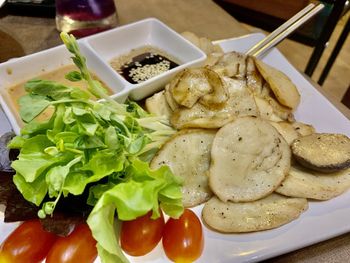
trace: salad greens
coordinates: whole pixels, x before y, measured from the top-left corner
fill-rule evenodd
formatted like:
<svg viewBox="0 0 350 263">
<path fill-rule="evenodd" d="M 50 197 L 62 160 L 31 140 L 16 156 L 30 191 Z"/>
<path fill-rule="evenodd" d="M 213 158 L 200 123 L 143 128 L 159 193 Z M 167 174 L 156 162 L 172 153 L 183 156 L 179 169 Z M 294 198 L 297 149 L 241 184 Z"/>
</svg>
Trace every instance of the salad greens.
<svg viewBox="0 0 350 263">
<path fill-rule="evenodd" d="M 25 84 L 27 94 L 20 99 L 20 114 L 26 124 L 21 131 L 21 135 L 17 136 L 10 141 L 9 148 L 21 149 L 18 158 L 11 164 L 15 170 L 14 183 L 25 199 L 42 208 L 37 212 L 40 218 L 52 215 L 59 200 L 70 195 L 79 195 L 89 188 L 88 204 L 94 206 L 87 222 L 95 239 L 102 262 L 128 262 L 119 246 L 118 228 L 120 224 L 116 218 L 120 220 L 132 220 L 153 210 L 152 218 L 158 218 L 161 209 L 171 217 L 179 217 L 183 211 L 182 198 L 179 179 L 173 175 L 169 168 L 165 166 L 157 170 L 150 170 L 148 163 L 156 151 L 174 131 L 166 119 L 150 115 L 134 102 L 129 101 L 124 104 L 119 104 L 108 96 L 101 83 L 91 77 L 86 65 L 86 59 L 81 55 L 77 42 L 73 36 L 62 32 L 61 37 L 67 48 L 73 55 L 72 59 L 79 70 L 70 73 L 65 77 L 72 81 L 87 81 L 87 92 L 72 86 L 66 86 L 53 81 L 34 79 Z M 35 118 L 49 108 L 52 112 L 51 118 L 38 123 Z M 105 100 L 95 101 L 91 99 L 92 95 Z"/>
</svg>

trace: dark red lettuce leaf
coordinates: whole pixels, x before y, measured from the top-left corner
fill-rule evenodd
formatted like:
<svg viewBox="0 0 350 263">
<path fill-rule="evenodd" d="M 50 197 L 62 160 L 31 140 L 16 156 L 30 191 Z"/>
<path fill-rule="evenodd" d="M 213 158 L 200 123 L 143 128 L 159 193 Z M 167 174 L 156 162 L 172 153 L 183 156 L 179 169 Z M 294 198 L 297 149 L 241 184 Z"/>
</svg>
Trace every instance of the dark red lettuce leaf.
<svg viewBox="0 0 350 263">
<path fill-rule="evenodd" d="M 11 195 L 16 189 L 15 185 L 13 184 L 12 179 L 14 173 L 12 172 L 8 172 L 0 171 L 0 204 L 6 205 L 7 203 L 7 201 Z"/>
<path fill-rule="evenodd" d="M 5 217 L 4 222 L 12 222 L 29 220 L 37 217 L 38 207 L 24 199 L 24 198 L 21 194 L 17 189 L 13 182 L 13 173 L 5 172 L 0 171 L 0 204 L 6 205 L 5 212 Z"/>
<path fill-rule="evenodd" d="M 82 195 L 76 196 L 70 195 L 65 198 L 61 198 L 57 205 L 52 217 L 48 216 L 45 219 L 41 220 L 44 229 L 48 231 L 56 234 L 62 236 L 66 236 L 74 229 L 75 225 L 80 223 L 85 222 L 92 209 L 92 207 L 86 204 L 86 200 L 88 196 L 88 191 L 85 191 Z"/>
<path fill-rule="evenodd" d="M 78 215 L 71 215 L 67 216 L 67 215 L 68 214 L 55 211 L 52 217 L 49 217 L 49 216 L 44 219 L 40 220 L 43 227 L 46 231 L 53 233 L 60 236 L 68 236 L 74 229 L 76 225 L 86 221 L 86 219 Z"/>
<path fill-rule="evenodd" d="M 9 141 L 13 137 L 13 133 L 6 133 L 0 139 L 0 204 L 5 205 L 4 222 L 11 222 L 24 221 L 37 218 L 38 207 L 24 199 L 22 195 L 18 190 L 13 182 L 13 176 L 15 173 L 10 166 L 12 161 L 17 157 L 18 152 L 12 150 L 10 151 L 5 147 Z M 62 236 L 66 236 L 73 230 L 75 225 L 85 220 L 93 208 L 86 204 L 86 200 L 88 196 L 88 190 L 82 194 L 84 195 L 76 196 L 70 195 L 66 198 L 61 198 L 52 217 L 47 217 L 41 220 L 43 227 L 48 231 Z"/>
<path fill-rule="evenodd" d="M 40 220 L 45 230 L 61 236 L 66 236 L 73 230 L 75 225 L 86 220 L 87 217 L 91 211 L 92 207 L 88 206 L 86 203 L 87 194 L 83 194 L 82 196 L 70 196 L 66 198 L 62 198 L 58 204 L 52 217 L 48 216 L 44 219 Z M 4 172 L 0 172 L 0 204 L 4 204 L 6 206 L 5 211 L 5 222 L 11 222 L 24 221 L 37 218 L 38 207 L 24 199 L 23 197 L 14 184 L 12 178 L 14 173 Z"/>
<path fill-rule="evenodd" d="M 9 150 L 7 147 L 8 142 L 16 135 L 12 132 L 9 132 L 4 134 L 0 137 L 0 171 L 10 172 L 13 171 L 13 170 L 11 166 L 11 160 L 13 160 L 17 157 L 18 153 L 18 150 Z"/>
</svg>

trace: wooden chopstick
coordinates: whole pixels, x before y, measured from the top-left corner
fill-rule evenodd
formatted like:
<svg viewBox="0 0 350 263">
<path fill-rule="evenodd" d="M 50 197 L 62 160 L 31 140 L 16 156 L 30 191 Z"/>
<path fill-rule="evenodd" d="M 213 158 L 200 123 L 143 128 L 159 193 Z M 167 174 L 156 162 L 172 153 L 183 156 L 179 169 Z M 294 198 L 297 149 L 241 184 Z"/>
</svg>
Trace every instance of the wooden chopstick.
<svg viewBox="0 0 350 263">
<path fill-rule="evenodd" d="M 260 57 L 264 54 L 270 49 L 279 43 L 290 34 L 293 32 L 312 17 L 323 9 L 325 5 L 321 4 L 316 5 L 311 3 L 291 18 L 284 23 L 270 34 L 247 51 L 246 54 L 251 56 Z"/>
<path fill-rule="evenodd" d="M 315 7 L 315 4 L 311 3 L 310 4 L 296 14 L 280 26 L 272 32 L 270 34 L 255 45 L 246 53 L 250 55 L 252 55 L 253 54 L 262 47 L 268 43 L 277 36 L 283 31 L 297 21 Z"/>
</svg>

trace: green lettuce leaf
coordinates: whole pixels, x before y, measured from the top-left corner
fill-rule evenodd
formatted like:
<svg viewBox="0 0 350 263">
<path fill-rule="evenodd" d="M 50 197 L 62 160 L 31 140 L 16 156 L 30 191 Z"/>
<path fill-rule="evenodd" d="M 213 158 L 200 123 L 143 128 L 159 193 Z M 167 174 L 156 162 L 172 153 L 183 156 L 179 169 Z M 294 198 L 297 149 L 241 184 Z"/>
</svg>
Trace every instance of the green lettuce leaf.
<svg viewBox="0 0 350 263">
<path fill-rule="evenodd" d="M 53 145 L 51 141 L 49 141 L 45 135 L 38 135 L 29 139 L 24 142 L 17 160 L 12 162 L 12 167 L 20 174 L 21 174 L 26 182 L 32 182 L 38 177 L 49 167 L 55 163 L 61 161 L 61 158 L 52 157 L 44 152 L 45 148 Z"/>
<path fill-rule="evenodd" d="M 45 98 L 47 97 L 32 95 L 28 94 L 28 95 L 23 96 L 19 99 L 20 111 L 20 113 L 19 111 L 21 117 L 24 122 L 29 122 L 31 121 L 47 108 L 50 104 L 50 102 Z"/>
<path fill-rule="evenodd" d="M 109 259 L 114 257 L 121 261 L 119 242 L 114 232 L 114 216 L 115 210 L 120 220 L 132 220 L 147 213 L 149 210 L 153 210 L 152 218 L 159 218 L 159 194 L 164 195 L 166 202 L 164 206 L 165 208 L 164 212 L 173 217 L 178 217 L 183 213 L 181 188 L 178 179 L 173 175 L 168 167 L 162 167 L 157 170 L 151 170 L 148 164 L 137 159 L 136 158 L 127 169 L 127 181 L 116 185 L 102 194 L 89 216 L 87 222 L 91 230 L 94 237 L 103 251 L 103 256 L 105 252 Z"/>
<path fill-rule="evenodd" d="M 39 177 L 34 181 L 30 183 L 26 182 L 23 176 L 21 175 L 17 172 L 14 176 L 13 179 L 14 183 L 25 199 L 33 203 L 38 206 L 41 204 L 47 192 L 47 185 L 45 181 L 45 176 L 43 175 Z"/>
</svg>

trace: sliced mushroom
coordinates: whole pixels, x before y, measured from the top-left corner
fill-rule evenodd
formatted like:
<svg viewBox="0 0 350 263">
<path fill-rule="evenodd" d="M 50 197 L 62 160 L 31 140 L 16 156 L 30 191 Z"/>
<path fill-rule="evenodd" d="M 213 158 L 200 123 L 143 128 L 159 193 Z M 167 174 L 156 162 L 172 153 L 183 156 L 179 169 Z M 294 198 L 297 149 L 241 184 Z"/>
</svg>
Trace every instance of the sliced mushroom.
<svg viewBox="0 0 350 263">
<path fill-rule="evenodd" d="M 206 77 L 205 72 L 207 71 L 200 69 L 185 69 L 176 75 L 174 79 L 169 83 L 169 90 L 173 98 L 177 104 L 190 108 L 204 95 L 212 91 L 212 88 Z"/>
<path fill-rule="evenodd" d="M 209 178 L 209 184 L 213 192 L 224 202 L 228 201 L 239 202 L 253 201 L 265 197 L 274 191 L 280 184 L 289 172 L 291 155 L 289 146 L 276 129 L 267 121 L 261 119 L 250 117 L 244 117 L 227 124 L 219 130 L 215 136 L 211 152 L 211 162 Z"/>
<path fill-rule="evenodd" d="M 300 136 L 304 136 L 312 134 L 316 132 L 314 127 L 312 125 L 303 123 L 301 122 L 293 122 L 292 125 L 296 131 L 297 131 Z"/>
<path fill-rule="evenodd" d="M 285 121 L 282 121 L 278 122 L 270 122 L 272 126 L 274 126 L 283 137 L 289 145 L 296 139 L 300 136 L 291 123 Z"/>
<path fill-rule="evenodd" d="M 199 68 L 195 69 L 186 69 L 181 72 L 170 82 L 168 87 L 169 91 L 173 98 L 176 103 L 182 106 L 189 108 L 193 107 L 195 103 L 199 102 L 209 108 L 212 107 L 218 107 L 227 101 L 228 95 L 225 87 L 219 75 L 215 72 L 207 68 Z"/>
<path fill-rule="evenodd" d="M 170 91 L 170 85 L 169 83 L 165 86 L 164 95 L 166 100 L 171 110 L 174 111 L 180 107 L 180 106 L 174 99 Z M 175 79 L 177 77 L 176 75 Z"/>
<path fill-rule="evenodd" d="M 198 36 L 192 32 L 186 31 L 184 32 L 183 32 L 180 34 L 193 44 L 198 47 L 200 47 L 200 40 Z"/>
<path fill-rule="evenodd" d="M 165 91 L 163 89 L 163 91 L 156 93 L 152 96 L 146 99 L 145 103 L 145 107 L 148 112 L 158 116 L 165 116 L 169 118 L 171 117 L 172 111 L 164 95 Z"/>
<path fill-rule="evenodd" d="M 202 70 L 205 71 L 205 74 L 208 82 L 212 88 L 212 91 L 206 94 L 200 98 L 199 103 L 207 107 L 208 108 L 215 108 L 223 106 L 224 104 L 228 100 L 229 96 L 226 86 L 222 79 L 216 72 L 211 70 L 207 68 L 206 68 Z"/>
<path fill-rule="evenodd" d="M 255 63 L 261 75 L 262 75 L 266 82 L 268 82 L 270 86 L 278 101 L 283 105 L 293 110 L 296 109 L 300 102 L 300 95 L 296 87 L 290 79 L 282 72 L 266 64 L 260 60 L 255 59 Z"/>
<path fill-rule="evenodd" d="M 197 102 L 193 107 L 189 109 L 184 107 L 181 107 L 175 110 L 170 120 L 173 126 L 178 129 L 187 128 L 219 128 L 238 117 L 245 116 L 258 116 L 259 114 L 254 98 L 250 91 L 246 86 L 244 81 L 227 78 L 223 78 L 226 87 L 230 97 L 226 103 L 221 107 L 213 107 L 209 108 Z"/>
<path fill-rule="evenodd" d="M 268 83 L 264 83 L 262 92 L 261 97 L 262 98 L 269 103 L 273 110 L 273 113 L 279 118 L 283 120 L 294 121 L 294 117 L 291 109 L 282 105 L 275 97 Z"/>
<path fill-rule="evenodd" d="M 272 107 L 268 102 L 268 101 L 260 97 L 256 96 L 254 96 L 255 101 L 258 109 L 260 118 L 268 120 L 277 122 L 279 121 L 283 121 L 283 119 L 278 116 L 274 113 L 274 109 Z"/>
<path fill-rule="evenodd" d="M 350 139 L 346 136 L 342 134 L 319 133 L 315 133 L 310 135 L 304 136 L 297 139 L 293 142 L 291 146 L 292 152 L 295 158 L 298 162 L 304 166 L 317 171 L 326 172 L 332 172 L 342 170 L 350 167 Z"/>
<path fill-rule="evenodd" d="M 234 111 L 233 107 L 229 104 L 226 104 L 224 108 L 212 110 L 207 108 L 201 104 L 197 103 L 191 109 L 185 108 L 178 108 L 173 114 L 170 119 L 171 124 L 177 129 L 192 128 L 209 128 L 209 129 L 222 127 L 222 126 L 231 121 L 235 118 Z"/>
<path fill-rule="evenodd" d="M 211 67 L 211 69 L 223 76 L 230 77 L 234 77 L 240 79 L 244 79 L 246 75 L 246 60 L 247 56 L 244 54 L 236 52 L 233 51 L 225 54 L 218 60 L 216 64 Z"/>
<path fill-rule="evenodd" d="M 186 31 L 180 34 L 199 48 L 208 55 L 215 53 L 224 53 L 219 45 L 214 45 L 211 40 L 205 37 L 199 37 L 195 34 L 192 32 Z"/>
<path fill-rule="evenodd" d="M 279 188 L 276 189 L 276 192 L 287 196 L 296 197 L 300 197 L 319 200 L 328 200 L 337 196 L 341 194 L 350 188 L 350 169 L 348 169 L 332 173 L 326 174 L 308 169 L 297 165 L 293 165 L 288 175 Z"/>
<path fill-rule="evenodd" d="M 179 132 L 162 147 L 151 162 L 150 167 L 154 169 L 162 166 L 163 165 L 168 165 L 174 174 L 184 179 L 182 188 L 183 198 L 183 203 L 185 207 L 189 207 L 197 205 L 204 202 L 210 198 L 212 194 L 208 185 L 208 172 L 210 161 L 210 152 L 212 144 L 216 131 L 214 130 L 190 129 L 192 130 L 183 130 Z"/>
<path fill-rule="evenodd" d="M 203 209 L 202 214 L 205 223 L 215 230 L 227 233 L 241 233 L 265 230 L 275 228 L 288 223 L 300 216 L 300 214 L 308 208 L 308 204 L 306 198 L 289 198 L 276 194 L 272 194 L 264 198 L 256 201 L 243 203 L 223 202 L 216 197 L 212 197 L 205 205 Z"/>
<path fill-rule="evenodd" d="M 254 58 L 250 56 L 248 56 L 247 61 L 247 76 L 246 74 L 247 83 L 248 87 L 252 90 L 253 93 L 257 95 L 261 95 L 264 81 L 263 77 L 261 75 L 257 69 L 255 65 Z"/>
</svg>

